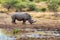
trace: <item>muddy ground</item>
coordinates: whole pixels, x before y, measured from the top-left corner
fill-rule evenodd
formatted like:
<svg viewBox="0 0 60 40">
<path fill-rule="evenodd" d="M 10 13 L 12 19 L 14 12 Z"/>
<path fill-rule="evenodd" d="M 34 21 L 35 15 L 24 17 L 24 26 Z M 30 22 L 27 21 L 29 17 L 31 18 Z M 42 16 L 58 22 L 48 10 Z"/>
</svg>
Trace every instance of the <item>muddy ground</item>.
<svg viewBox="0 0 60 40">
<path fill-rule="evenodd" d="M 24 26 L 22 23 L 22 21 L 17 21 L 16 19 L 16 23 L 18 24 L 12 24 L 11 21 L 11 16 L 13 13 L 12 14 L 0 13 L 0 28 L 7 29 L 12 30 L 10 29 L 15 29 L 15 28 L 19 29 L 23 28 L 22 29 L 28 28 L 35 29 L 40 29 L 49 30 L 53 30 L 60 31 L 60 22 L 56 20 L 49 19 L 43 18 L 44 14 L 43 16 L 42 14 L 42 19 L 39 14 L 37 15 L 33 14 L 32 17 L 33 19 L 37 21 L 38 22 L 31 24 L 33 25 L 29 24 L 28 20 Z M 48 38 L 28 38 L 24 37 L 26 38 L 19 38 L 16 40 L 59 40 L 60 38 L 57 37 L 53 38 L 54 37 Z M 25 31 L 19 31 L 18 34 L 27 32 Z M 38 17 L 35 17 L 36 16 Z M 60 32 L 59 31 L 59 33 L 60 33 Z"/>
<path fill-rule="evenodd" d="M 37 29 L 41 28 L 47 30 L 60 30 L 60 22 L 55 20 L 48 19 L 38 18 L 34 18 L 37 22 L 32 24 L 32 25 L 28 23 L 30 22 L 26 22 L 25 26 L 24 24 L 23 26 L 22 21 L 16 21 L 17 24 L 12 24 L 11 21 L 11 15 L 13 14 L 10 14 L 0 13 L 0 28 L 9 28 L 10 29 L 19 28 L 17 29 L 22 28 L 32 28 L 33 30 L 33 28 Z"/>
<path fill-rule="evenodd" d="M 27 38 L 29 39 L 25 38 L 22 38 L 17 40 L 59 40 L 60 38 L 43 38 L 41 39 L 37 38 L 39 39 L 29 38 L 31 39 Z"/>
</svg>

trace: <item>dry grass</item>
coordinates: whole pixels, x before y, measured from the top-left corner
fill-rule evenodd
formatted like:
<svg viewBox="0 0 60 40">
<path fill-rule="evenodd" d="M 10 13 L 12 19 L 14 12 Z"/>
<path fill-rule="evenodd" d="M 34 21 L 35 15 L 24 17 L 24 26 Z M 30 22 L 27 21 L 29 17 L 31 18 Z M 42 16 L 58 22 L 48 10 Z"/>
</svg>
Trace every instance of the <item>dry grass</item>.
<svg viewBox="0 0 60 40">
<path fill-rule="evenodd" d="M 59 20 L 60 20 L 59 16 L 60 18 L 60 15 L 58 12 L 57 16 L 59 17 L 55 17 L 53 12 L 33 12 L 35 13 L 31 12 L 30 15 L 34 18 L 41 19 L 39 18 L 48 19 Z"/>
<path fill-rule="evenodd" d="M 16 20 L 17 24 L 12 24 L 11 22 L 11 18 L 12 12 L 10 15 L 4 14 L 6 13 L 1 13 L 0 16 L 0 28 L 38 28 L 51 29 L 51 30 L 56 28 L 60 29 L 60 21 L 58 20 L 53 19 L 55 20 L 51 20 L 54 18 L 56 17 L 50 16 L 54 14 L 51 12 L 52 13 L 46 12 L 42 13 L 44 12 L 29 12 L 29 13 L 32 17 L 33 19 L 37 21 L 37 22 L 31 25 L 30 25 L 27 21 L 25 26 L 24 24 L 23 26 L 22 21 L 17 21 Z M 52 19 L 51 19 L 51 18 L 52 18 Z"/>
<path fill-rule="evenodd" d="M 11 30 L 12 29 L 18 28 L 16 29 L 25 28 L 32 28 L 33 30 L 33 28 L 37 29 L 41 28 L 45 30 L 56 30 L 56 29 L 60 31 L 60 21 L 58 21 L 59 17 L 56 21 L 55 19 L 53 21 L 53 17 L 56 18 L 53 16 L 52 15 L 54 14 L 52 13 L 46 12 L 42 13 L 44 12 L 40 13 L 42 12 L 29 12 L 29 13 L 32 17 L 33 19 L 37 21 L 37 22 L 31 25 L 30 25 L 27 21 L 25 26 L 24 24 L 23 26 L 22 21 L 17 21 L 16 20 L 17 24 L 12 24 L 11 21 L 11 17 L 12 13 L 10 14 L 0 13 L 0 28 L 9 29 Z M 19 40 L 59 40 L 60 38 L 18 38 L 20 39 L 16 39 Z M 20 34 L 20 32 L 25 33 L 25 31 L 19 31 Z M 52 17 L 52 19 L 50 18 Z M 47 19 L 47 17 L 48 17 L 48 18 Z"/>
</svg>

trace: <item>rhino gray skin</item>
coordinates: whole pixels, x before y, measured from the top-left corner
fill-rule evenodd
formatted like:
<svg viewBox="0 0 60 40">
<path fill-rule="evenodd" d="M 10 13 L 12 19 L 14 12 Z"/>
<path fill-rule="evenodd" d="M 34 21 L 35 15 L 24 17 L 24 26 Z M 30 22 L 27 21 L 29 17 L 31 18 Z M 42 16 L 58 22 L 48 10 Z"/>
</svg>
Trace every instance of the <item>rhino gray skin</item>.
<svg viewBox="0 0 60 40">
<path fill-rule="evenodd" d="M 31 24 L 35 22 L 36 21 L 33 21 L 31 16 L 27 13 L 19 12 L 14 13 L 11 17 L 12 19 L 12 23 L 16 24 L 15 20 L 16 22 L 16 20 L 20 21 L 24 21 L 23 22 L 24 25 L 27 20 L 30 24 Z"/>
</svg>

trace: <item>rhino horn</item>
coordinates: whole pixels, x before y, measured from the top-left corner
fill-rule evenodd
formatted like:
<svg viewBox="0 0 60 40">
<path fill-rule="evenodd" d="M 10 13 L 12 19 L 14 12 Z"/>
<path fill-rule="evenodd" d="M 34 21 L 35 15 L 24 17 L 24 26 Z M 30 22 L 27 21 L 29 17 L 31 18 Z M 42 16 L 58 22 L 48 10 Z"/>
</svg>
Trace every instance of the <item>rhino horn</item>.
<svg viewBox="0 0 60 40">
<path fill-rule="evenodd" d="M 35 21 L 37 20 L 32 20 L 33 23 L 37 22 Z"/>
</svg>

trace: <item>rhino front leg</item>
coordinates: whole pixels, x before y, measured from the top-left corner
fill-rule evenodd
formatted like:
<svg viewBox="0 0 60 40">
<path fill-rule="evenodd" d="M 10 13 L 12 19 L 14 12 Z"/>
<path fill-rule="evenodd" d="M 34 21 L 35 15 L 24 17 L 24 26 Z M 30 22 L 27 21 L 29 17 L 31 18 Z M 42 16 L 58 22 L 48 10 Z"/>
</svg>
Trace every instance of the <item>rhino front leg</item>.
<svg viewBox="0 0 60 40">
<path fill-rule="evenodd" d="M 27 21 L 25 20 L 24 19 L 22 24 L 27 24 L 25 22 Z"/>
<path fill-rule="evenodd" d="M 28 20 L 28 21 L 31 25 L 33 23 L 31 19 Z"/>
<path fill-rule="evenodd" d="M 17 24 L 15 23 L 16 19 L 12 19 L 12 23 Z"/>
</svg>

